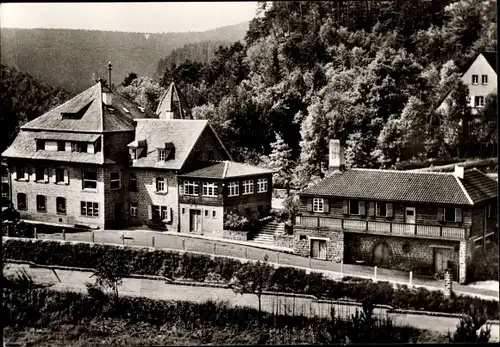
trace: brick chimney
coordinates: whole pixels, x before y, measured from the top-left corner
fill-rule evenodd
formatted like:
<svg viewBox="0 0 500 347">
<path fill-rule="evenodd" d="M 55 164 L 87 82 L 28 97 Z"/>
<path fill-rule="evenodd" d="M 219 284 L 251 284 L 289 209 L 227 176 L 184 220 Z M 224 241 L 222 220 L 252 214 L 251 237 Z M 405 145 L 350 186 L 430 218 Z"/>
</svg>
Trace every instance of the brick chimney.
<svg viewBox="0 0 500 347">
<path fill-rule="evenodd" d="M 329 164 L 328 171 L 331 172 L 339 170 L 343 171 L 345 168 L 344 153 L 344 149 L 339 139 L 332 139 L 329 143 Z"/>
<path fill-rule="evenodd" d="M 455 165 L 454 176 L 460 179 L 463 179 L 464 177 L 464 170 L 465 170 L 464 166 L 460 165 Z"/>
</svg>

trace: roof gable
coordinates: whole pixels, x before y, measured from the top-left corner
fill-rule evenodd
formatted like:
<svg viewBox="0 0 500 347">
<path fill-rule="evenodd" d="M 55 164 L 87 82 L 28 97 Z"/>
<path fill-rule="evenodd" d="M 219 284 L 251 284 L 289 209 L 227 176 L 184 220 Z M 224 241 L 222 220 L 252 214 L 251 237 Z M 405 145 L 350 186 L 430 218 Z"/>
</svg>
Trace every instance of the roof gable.
<svg viewBox="0 0 500 347">
<path fill-rule="evenodd" d="M 484 52 L 482 53 L 481 53 L 489 64 L 493 69 L 495 72 L 496 74 L 497 72 L 497 53 L 495 52 Z"/>
<path fill-rule="evenodd" d="M 172 119 L 192 119 L 191 111 L 186 101 L 184 95 L 180 91 L 176 84 L 172 82 L 167 90 L 160 99 L 156 112 L 161 118 L 161 112 L 173 112 L 173 116 Z"/>
<path fill-rule="evenodd" d="M 358 169 L 351 169 L 346 171 L 334 173 L 317 184 L 304 190 L 300 195 L 313 195 L 372 200 L 389 201 L 397 201 L 417 203 L 461 205 L 471 205 L 468 194 L 476 204 L 475 196 L 470 187 L 487 187 L 492 195 L 491 185 L 472 183 L 469 177 L 473 178 L 468 171 L 464 179 L 460 181 L 451 173 L 417 172 L 386 170 Z M 461 181 L 464 188 L 460 186 Z M 485 180 L 481 178 L 481 183 Z M 492 180 L 485 176 L 488 180 Z"/>
</svg>

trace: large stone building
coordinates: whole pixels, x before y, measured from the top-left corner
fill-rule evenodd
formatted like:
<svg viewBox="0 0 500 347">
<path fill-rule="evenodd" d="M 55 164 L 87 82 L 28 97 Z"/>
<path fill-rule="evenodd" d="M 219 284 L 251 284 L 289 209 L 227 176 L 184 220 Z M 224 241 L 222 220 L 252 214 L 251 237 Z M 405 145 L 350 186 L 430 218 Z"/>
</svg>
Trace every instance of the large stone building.
<svg viewBox="0 0 500 347">
<path fill-rule="evenodd" d="M 229 153 L 207 120 L 193 120 L 182 95 L 173 82 L 161 99 L 156 114 L 147 111 L 108 89 L 99 82 L 72 99 L 21 127 L 21 131 L 11 145 L 2 155 L 6 160 L 11 177 L 11 200 L 23 218 L 28 220 L 65 226 L 79 225 L 96 228 L 118 228 L 130 225 L 143 225 L 152 220 L 160 220 L 167 230 L 180 231 L 181 227 L 179 216 L 179 175 L 199 172 L 206 166 L 228 165 L 237 167 L 242 164 L 233 163 Z M 260 173 L 266 177 L 269 190 L 272 185 L 269 171 L 244 164 L 247 171 Z M 268 200 L 261 201 L 261 205 L 270 205 L 271 196 L 260 194 Z M 184 187 L 181 194 L 189 195 L 189 188 Z M 220 219 L 224 216 L 219 212 L 217 227 L 221 227 Z M 237 173 L 230 178 L 238 182 L 240 178 Z M 223 194 L 225 189 L 220 189 L 216 194 Z M 246 171 L 242 171 L 241 177 L 246 177 Z M 203 183 L 201 187 L 198 191 L 204 192 Z"/>
<path fill-rule="evenodd" d="M 322 181 L 300 193 L 300 214 L 296 220 L 294 246 L 296 253 L 322 259 L 351 262 L 360 261 L 385 267 L 425 273 L 438 273 L 450 267 L 456 279 L 463 283 L 466 279 L 466 273 L 476 244 L 480 245 L 487 238 L 498 232 L 497 212 L 497 182 L 476 169 L 468 170 L 458 166 L 454 173 L 417 172 L 365 169 L 345 169 L 343 163 L 343 150 L 338 140 L 331 140 L 330 145 L 330 175 Z"/>
</svg>

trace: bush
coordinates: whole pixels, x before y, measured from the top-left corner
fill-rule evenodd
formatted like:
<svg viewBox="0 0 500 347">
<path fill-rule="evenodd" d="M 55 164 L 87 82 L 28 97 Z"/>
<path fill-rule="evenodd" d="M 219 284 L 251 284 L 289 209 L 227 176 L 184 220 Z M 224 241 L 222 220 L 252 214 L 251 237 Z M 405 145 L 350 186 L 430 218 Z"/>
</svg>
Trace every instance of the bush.
<svg viewBox="0 0 500 347">
<path fill-rule="evenodd" d="M 108 245 L 79 243 L 75 244 L 53 241 L 8 239 L 3 244 L 4 259 L 14 259 L 34 262 L 40 264 L 88 268 L 95 268 L 100 264 L 107 264 L 115 262 L 124 262 L 128 264 L 130 273 L 136 274 L 157 275 L 203 281 L 209 278 L 219 278 L 228 283 L 243 266 L 247 272 L 257 271 L 253 263 L 242 264 L 239 260 L 220 258 L 213 259 L 209 256 L 171 251 L 155 250 Z M 267 280 L 265 288 L 276 291 L 310 294 L 332 299 L 347 298 L 361 302 L 368 296 L 372 297 L 375 304 L 385 304 L 398 308 L 442 312 L 469 313 L 473 307 L 481 318 L 482 323 L 488 319 L 495 319 L 499 314 L 498 302 L 491 300 L 485 300 L 474 297 L 453 295 L 446 299 L 440 291 L 430 291 L 424 288 L 410 289 L 406 286 L 398 286 L 395 290 L 390 283 L 377 283 L 367 279 L 345 277 L 342 282 L 328 279 L 317 273 L 308 274 L 302 269 L 279 267 Z"/>
<path fill-rule="evenodd" d="M 283 209 L 271 209 L 270 214 L 277 220 L 275 221 L 282 222 L 286 221 L 289 219 L 289 215 L 287 211 Z"/>
<path fill-rule="evenodd" d="M 239 215 L 232 212 L 230 212 L 224 216 L 224 229 L 228 230 L 239 231 L 246 231 L 250 229 L 251 224 L 248 218 Z"/>
<path fill-rule="evenodd" d="M 499 281 L 498 265 L 499 267 L 499 254 L 498 247 L 491 247 L 485 251 L 479 250 L 474 254 L 472 261 L 472 265 L 470 269 L 471 277 L 471 281 L 481 281 L 492 280 Z"/>
</svg>

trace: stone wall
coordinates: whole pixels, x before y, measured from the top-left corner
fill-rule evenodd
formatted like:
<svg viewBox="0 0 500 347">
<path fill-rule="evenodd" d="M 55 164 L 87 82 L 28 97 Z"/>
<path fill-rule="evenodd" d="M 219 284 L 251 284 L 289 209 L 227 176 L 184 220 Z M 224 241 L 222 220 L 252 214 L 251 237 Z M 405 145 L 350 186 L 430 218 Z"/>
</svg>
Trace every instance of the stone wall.
<svg viewBox="0 0 500 347">
<path fill-rule="evenodd" d="M 280 247 L 294 248 L 294 236 L 292 235 L 274 235 L 274 245 Z"/>
<path fill-rule="evenodd" d="M 344 231 L 334 231 L 324 228 L 312 228 L 296 227 L 294 234 L 293 248 L 295 253 L 305 257 L 311 256 L 311 240 L 315 238 L 324 239 L 326 240 L 327 252 L 326 259 L 340 263 L 343 259 L 344 255 Z"/>
<path fill-rule="evenodd" d="M 248 239 L 248 231 L 240 231 L 224 230 L 223 233 L 223 238 L 228 239 L 242 241 L 247 241 Z"/>
<path fill-rule="evenodd" d="M 472 241 L 468 240 L 469 241 L 461 241 L 459 248 L 459 281 L 462 285 L 467 282 L 467 269 L 471 264 L 473 245 Z"/>
</svg>

